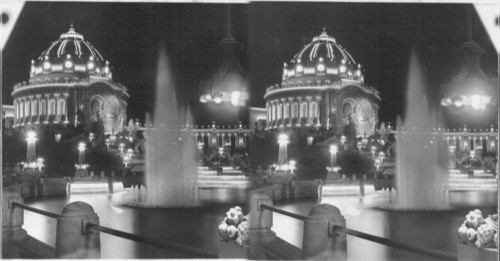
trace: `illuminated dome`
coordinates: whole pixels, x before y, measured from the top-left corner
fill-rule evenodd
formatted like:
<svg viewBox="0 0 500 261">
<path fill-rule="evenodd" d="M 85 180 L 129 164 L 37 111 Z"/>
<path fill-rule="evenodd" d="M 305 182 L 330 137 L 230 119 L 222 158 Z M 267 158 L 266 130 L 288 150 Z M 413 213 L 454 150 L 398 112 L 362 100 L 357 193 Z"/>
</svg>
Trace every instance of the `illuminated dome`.
<svg viewBox="0 0 500 261">
<path fill-rule="evenodd" d="M 129 95 L 126 87 L 112 80 L 112 75 L 109 62 L 105 60 L 98 50 L 85 40 L 83 35 L 76 32 L 71 24 L 69 31 L 60 35 L 59 39 L 49 45 L 36 60 L 31 60 L 30 75 L 29 80 L 18 83 L 13 87 L 12 95 L 14 102 L 14 127 L 21 128 L 66 128 L 70 126 L 86 128 L 98 120 L 102 120 L 106 133 L 114 133 L 122 131 L 126 115 L 127 100 Z"/>
<path fill-rule="evenodd" d="M 97 49 L 89 42 L 85 40 L 83 35 L 76 32 L 72 25 L 71 26 L 68 32 L 61 34 L 59 39 L 51 44 L 47 49 L 43 51 L 36 61 L 32 60 L 30 75 L 32 77 L 43 76 L 49 74 L 69 73 L 86 74 L 104 77 L 111 79 L 111 74 L 109 62 L 105 60 Z"/>
<path fill-rule="evenodd" d="M 356 130 L 359 137 L 375 134 L 375 126 L 378 120 L 378 111 L 380 99 L 379 92 L 371 86 L 365 84 L 361 65 L 332 37 L 324 29 L 319 36 L 313 37 L 312 41 L 301 49 L 289 62 L 284 64 L 282 82 L 268 87 L 264 96 L 266 102 L 267 122 L 265 127 L 269 130 L 288 130 L 306 128 L 310 130 L 332 129 L 334 133 L 341 133 L 348 124 L 353 123 L 357 126 Z"/>
<path fill-rule="evenodd" d="M 360 64 L 357 64 L 354 58 L 332 37 L 324 30 L 320 35 L 313 38 L 312 42 L 303 47 L 301 51 L 296 54 L 290 62 L 284 64 L 283 75 L 283 84 L 292 83 L 298 79 L 313 79 L 319 76 L 323 79 L 328 78 L 332 80 L 339 79 L 349 79 L 363 81 L 363 76 Z"/>
</svg>

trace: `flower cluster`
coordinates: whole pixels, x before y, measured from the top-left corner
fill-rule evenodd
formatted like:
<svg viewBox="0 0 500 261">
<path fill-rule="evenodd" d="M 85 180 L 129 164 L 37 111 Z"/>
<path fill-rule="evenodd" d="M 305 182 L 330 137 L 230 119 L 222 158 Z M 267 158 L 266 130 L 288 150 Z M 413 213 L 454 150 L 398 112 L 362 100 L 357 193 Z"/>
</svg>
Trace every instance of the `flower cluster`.
<svg viewBox="0 0 500 261">
<path fill-rule="evenodd" d="M 466 216 L 466 219 L 462 225 L 458 230 L 458 242 L 465 244 L 474 244 L 478 248 L 483 248 L 498 247 L 498 214 L 488 216 L 487 218 L 483 218 L 481 210 L 475 209 L 474 211 L 470 211 Z"/>
<path fill-rule="evenodd" d="M 233 241 L 242 246 L 247 244 L 249 240 L 248 230 L 249 224 L 248 215 L 246 216 L 243 215 L 242 210 L 239 206 L 232 208 L 227 212 L 226 211 L 226 216 L 218 228 L 218 233 L 220 238 L 225 241 Z"/>
</svg>

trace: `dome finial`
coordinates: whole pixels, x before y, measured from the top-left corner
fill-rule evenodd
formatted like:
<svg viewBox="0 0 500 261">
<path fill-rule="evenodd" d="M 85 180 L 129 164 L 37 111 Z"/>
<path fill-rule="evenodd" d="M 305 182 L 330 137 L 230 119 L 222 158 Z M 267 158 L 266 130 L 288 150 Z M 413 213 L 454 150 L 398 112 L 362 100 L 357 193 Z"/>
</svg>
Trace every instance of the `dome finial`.
<svg viewBox="0 0 500 261">
<path fill-rule="evenodd" d="M 326 34 L 325 35 L 327 34 L 326 27 L 327 26 L 323 26 L 322 29 L 322 34 Z"/>
</svg>

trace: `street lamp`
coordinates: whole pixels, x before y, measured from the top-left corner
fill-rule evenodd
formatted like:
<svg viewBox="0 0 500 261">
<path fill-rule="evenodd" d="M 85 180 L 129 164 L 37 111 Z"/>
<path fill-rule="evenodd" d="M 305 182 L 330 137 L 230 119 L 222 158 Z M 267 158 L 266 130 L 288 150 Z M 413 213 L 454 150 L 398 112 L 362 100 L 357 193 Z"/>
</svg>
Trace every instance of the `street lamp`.
<svg viewBox="0 0 500 261">
<path fill-rule="evenodd" d="M 373 146 L 372 145 L 371 150 L 372 157 L 375 157 L 376 147 L 377 146 Z"/>
<path fill-rule="evenodd" d="M 383 162 L 385 158 L 385 154 L 382 150 L 379 154 L 379 158 L 381 162 Z"/>
<path fill-rule="evenodd" d="M 120 155 L 124 156 L 122 155 L 123 153 L 123 151 L 125 147 L 125 144 L 124 143 L 120 143 L 119 145 Z"/>
<path fill-rule="evenodd" d="M 338 151 L 338 147 L 335 145 L 331 145 L 330 148 L 329 153 L 330 151 L 330 164 L 333 168 L 336 164 L 336 155 Z"/>
<path fill-rule="evenodd" d="M 280 133 L 278 137 L 279 151 L 278 160 L 278 164 L 281 165 L 286 163 L 287 155 L 287 144 L 289 143 L 289 139 L 287 134 L 283 133 L 281 135 Z"/>
<path fill-rule="evenodd" d="M 363 145 L 361 141 L 358 141 L 357 144 L 358 149 L 360 152 Z"/>
<path fill-rule="evenodd" d="M 29 131 L 27 134 L 27 139 L 26 137 L 27 144 L 27 148 L 26 161 L 28 164 L 36 161 L 36 149 L 35 144 L 37 140 L 37 134 L 33 131 Z"/>
<path fill-rule="evenodd" d="M 55 136 L 55 142 L 58 143 L 60 142 L 61 138 L 62 135 L 60 133 L 56 133 Z"/>
<path fill-rule="evenodd" d="M 381 165 L 381 160 L 380 159 L 376 159 L 375 162 L 375 166 L 377 171 L 378 171 Z"/>
<path fill-rule="evenodd" d="M 133 155 L 133 151 L 134 152 L 132 148 L 129 148 L 127 151 L 127 158 L 128 156 L 130 160 L 131 159 Z"/>
<path fill-rule="evenodd" d="M 85 159 L 85 155 L 86 145 L 84 142 L 80 142 L 78 145 L 79 155 L 79 164 L 82 165 L 83 165 Z"/>
</svg>

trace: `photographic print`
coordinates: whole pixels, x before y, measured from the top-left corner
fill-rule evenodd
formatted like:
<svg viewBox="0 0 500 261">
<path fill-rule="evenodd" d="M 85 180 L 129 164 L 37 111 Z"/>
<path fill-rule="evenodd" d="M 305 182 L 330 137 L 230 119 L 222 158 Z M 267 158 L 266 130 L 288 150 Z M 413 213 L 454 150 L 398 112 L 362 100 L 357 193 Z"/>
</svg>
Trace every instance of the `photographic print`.
<svg viewBox="0 0 500 261">
<path fill-rule="evenodd" d="M 158 259 L 405 260 L 498 260 L 498 68 L 500 5 L 490 3 L 264 2 L 227 3 L 109 2 L 4 2 L 2 6 L 1 72 L 2 88 L 2 259 Z"/>
</svg>

